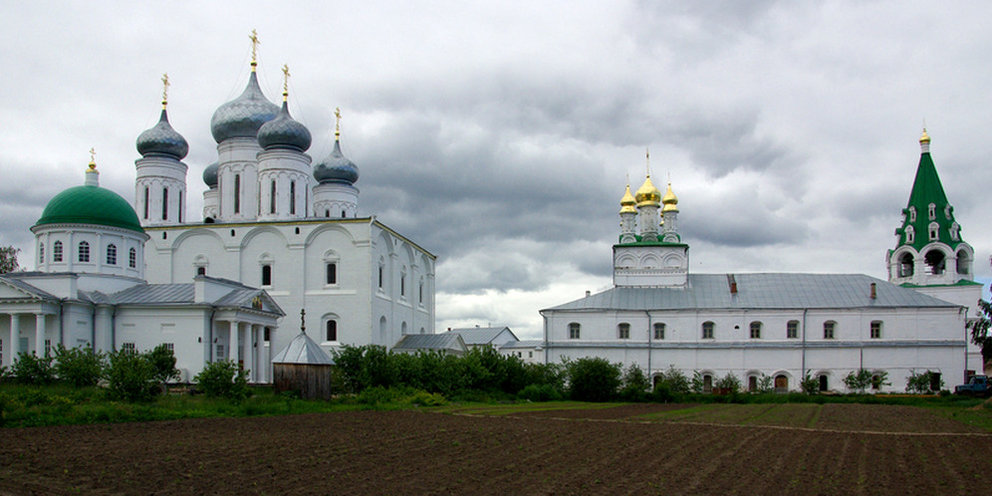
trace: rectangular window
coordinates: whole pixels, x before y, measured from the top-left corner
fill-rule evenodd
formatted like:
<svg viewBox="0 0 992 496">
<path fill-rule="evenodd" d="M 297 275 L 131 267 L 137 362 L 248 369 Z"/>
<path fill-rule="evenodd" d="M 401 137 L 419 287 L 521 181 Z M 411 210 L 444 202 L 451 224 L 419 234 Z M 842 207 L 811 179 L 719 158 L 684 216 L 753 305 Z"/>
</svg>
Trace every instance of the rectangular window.
<svg viewBox="0 0 992 496">
<path fill-rule="evenodd" d="M 163 343 L 166 349 L 174 353 L 174 343 Z"/>
<path fill-rule="evenodd" d="M 181 223 L 183 222 L 183 193 L 181 190 L 178 194 L 178 222 Z"/>
<path fill-rule="evenodd" d="M 531 358 L 533 358 L 533 351 L 529 351 L 528 353 L 528 357 Z"/>
<path fill-rule="evenodd" d="M 50 339 L 45 339 L 44 342 L 44 352 L 46 357 L 51 356 L 52 354 L 52 343 Z"/>
<path fill-rule="evenodd" d="M 580 324 L 576 323 L 570 323 L 568 327 L 569 331 L 569 339 L 580 339 Z"/>
<path fill-rule="evenodd" d="M 236 174 L 234 178 L 234 213 L 236 214 L 240 213 L 240 175 Z"/>
<path fill-rule="evenodd" d="M 150 196 L 148 186 L 144 190 L 144 198 L 143 215 L 144 219 L 149 219 L 149 200 Z"/>
<path fill-rule="evenodd" d="M 112 244 L 109 244 L 106 251 L 106 265 L 116 265 L 117 259 L 117 252 L 116 245 Z"/>
<path fill-rule="evenodd" d="M 418 289 L 418 300 L 420 304 L 423 304 L 423 283 L 420 283 Z"/>
<path fill-rule="evenodd" d="M 872 321 L 870 324 L 870 335 L 871 339 L 880 339 L 881 337 L 882 325 L 882 321 Z"/>
<path fill-rule="evenodd" d="M 378 268 L 378 288 L 381 289 L 383 288 L 384 276 L 384 271 L 382 266 L 380 265 Z"/>
<path fill-rule="evenodd" d="M 823 323 L 823 332 L 824 330 L 823 339 L 834 339 L 835 323 L 836 322 L 830 321 Z"/>
<path fill-rule="evenodd" d="M 162 211 L 162 220 L 167 220 L 168 208 L 168 192 L 169 194 L 168 188 L 163 188 Z"/>
<path fill-rule="evenodd" d="M 276 181 L 272 180 L 270 184 L 270 214 L 274 214 L 276 211 L 276 206 L 277 186 Z"/>
<path fill-rule="evenodd" d="M 295 196 L 296 194 L 295 181 L 291 181 L 290 186 L 290 201 L 289 210 L 291 215 L 295 215 L 296 211 L 296 200 Z"/>
<path fill-rule="evenodd" d="M 53 262 L 63 262 L 63 252 L 62 245 L 61 241 L 56 241 L 53 245 Z"/>
<path fill-rule="evenodd" d="M 665 323 L 654 323 L 654 340 L 665 340 L 665 330 L 666 326 Z"/>
<path fill-rule="evenodd" d="M 223 344 L 217 344 L 215 348 L 215 360 L 222 361 L 227 359 L 225 347 Z"/>
<path fill-rule="evenodd" d="M 264 330 L 263 335 L 263 341 L 267 342 L 270 341 L 270 329 L 266 327 Z"/>
<path fill-rule="evenodd" d="M 786 337 L 789 339 L 794 339 L 798 338 L 798 328 L 799 322 L 795 320 L 791 320 L 793 321 L 788 321 L 787 326 L 787 333 Z"/>
<path fill-rule="evenodd" d="M 326 275 L 325 284 L 330 285 L 336 284 L 336 263 L 326 263 Z"/>
<path fill-rule="evenodd" d="M 90 260 L 89 244 L 85 241 L 81 241 L 78 246 L 78 262 L 89 262 Z"/>
<path fill-rule="evenodd" d="M 337 341 L 337 322 L 334 320 L 328 320 L 326 323 L 326 341 Z"/>
<path fill-rule="evenodd" d="M 129 251 L 129 267 L 132 268 L 136 268 L 136 252 L 135 248 L 130 248 Z"/>
<path fill-rule="evenodd" d="M 405 274 L 401 274 L 401 290 L 400 294 L 401 296 L 405 296 Z"/>
<path fill-rule="evenodd" d="M 135 343 L 131 342 L 123 342 L 121 346 L 121 350 L 124 351 L 131 352 L 135 352 L 136 350 Z"/>
<path fill-rule="evenodd" d="M 630 325 L 627 323 L 622 323 L 618 325 L 618 339 L 629 339 L 630 329 Z"/>
<path fill-rule="evenodd" d="M 44 263 L 45 261 L 45 248 L 43 243 L 39 245 L 39 263 Z"/>
</svg>

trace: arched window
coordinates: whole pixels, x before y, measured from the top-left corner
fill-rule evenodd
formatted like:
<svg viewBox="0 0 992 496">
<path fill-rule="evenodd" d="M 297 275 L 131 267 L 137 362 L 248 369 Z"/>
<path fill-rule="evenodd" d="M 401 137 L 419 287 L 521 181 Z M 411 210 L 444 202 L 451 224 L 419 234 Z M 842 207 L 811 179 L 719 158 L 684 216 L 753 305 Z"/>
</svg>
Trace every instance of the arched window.
<svg viewBox="0 0 992 496">
<path fill-rule="evenodd" d="M 261 266 L 261 286 L 272 286 L 272 264 L 265 264 Z"/>
<path fill-rule="evenodd" d="M 934 220 L 936 216 L 935 204 L 934 203 L 930 203 L 928 207 L 928 214 L 929 220 Z"/>
<path fill-rule="evenodd" d="M 39 263 L 44 263 L 45 261 L 45 247 L 44 243 L 39 243 Z"/>
<path fill-rule="evenodd" d="M 206 275 L 206 267 L 204 266 L 198 266 L 196 269 L 196 275 Z"/>
<path fill-rule="evenodd" d="M 935 222 L 931 222 L 928 227 L 929 237 L 929 241 L 933 241 L 938 240 L 939 236 L 939 225 Z"/>
<path fill-rule="evenodd" d="M 407 274 L 406 273 L 405 266 L 401 272 L 400 283 L 400 295 L 401 297 L 405 297 L 405 282 Z"/>
<path fill-rule="evenodd" d="M 665 323 L 658 322 L 653 324 L 654 336 L 654 340 L 665 340 L 665 331 L 666 327 Z"/>
<path fill-rule="evenodd" d="M 53 245 L 53 262 L 63 262 L 63 246 L 61 241 L 55 241 Z"/>
<path fill-rule="evenodd" d="M 106 265 L 117 265 L 117 249 L 115 244 L 108 244 L 106 251 Z"/>
<path fill-rule="evenodd" d="M 944 273 L 945 269 L 946 259 L 944 253 L 938 249 L 933 249 L 925 254 L 925 262 L 929 268 L 930 273 L 934 275 L 939 275 Z"/>
<path fill-rule="evenodd" d="M 786 339 L 794 339 L 798 338 L 798 334 L 799 320 L 791 320 L 787 322 L 787 326 Z"/>
<path fill-rule="evenodd" d="M 757 392 L 758 388 L 758 377 L 756 376 L 752 375 L 748 377 L 748 391 L 751 392 Z"/>
<path fill-rule="evenodd" d="M 820 392 L 824 392 L 828 391 L 828 376 L 825 374 L 820 374 L 818 378 L 819 386 L 819 390 Z"/>
<path fill-rule="evenodd" d="M 90 262 L 90 255 L 89 244 L 85 241 L 81 241 L 78 246 L 78 251 L 77 262 Z"/>
<path fill-rule="evenodd" d="M 569 339 L 580 339 L 580 324 L 574 322 L 569 324 L 568 323 Z"/>
<path fill-rule="evenodd" d="M 714 323 L 710 321 L 707 321 L 702 324 L 702 339 L 714 339 Z"/>
<path fill-rule="evenodd" d="M 911 226 L 907 226 L 905 230 L 905 242 L 910 244 L 915 242 L 915 229 Z"/>
<path fill-rule="evenodd" d="M 325 325 L 326 337 L 325 341 L 338 341 L 337 330 L 337 320 L 328 320 Z"/>
<path fill-rule="evenodd" d="M 704 374 L 702 378 L 703 380 L 702 388 L 704 393 L 711 393 L 713 386 L 713 379 L 712 375 L 708 374 Z"/>
<path fill-rule="evenodd" d="M 401 324 L 401 335 L 406 335 L 408 331 L 408 327 L 406 322 L 404 320 Z"/>
<path fill-rule="evenodd" d="M 617 335 L 618 339 L 629 339 L 630 335 L 630 323 L 620 323 L 617 328 Z"/>
<path fill-rule="evenodd" d="M 169 191 L 167 187 L 163 187 L 162 210 L 162 220 L 167 220 L 168 208 L 168 195 Z"/>
<path fill-rule="evenodd" d="M 968 254 L 965 250 L 961 250 L 957 252 L 956 263 L 956 269 L 957 273 L 962 275 L 966 275 L 970 273 L 970 268 L 971 262 Z"/>
<path fill-rule="evenodd" d="M 953 222 L 949 229 L 949 233 L 952 241 L 959 241 L 959 236 L 960 226 L 957 222 Z"/>
<path fill-rule="evenodd" d="M 761 333 L 762 323 L 759 321 L 754 321 L 750 323 L 750 339 L 761 339 Z"/>
<path fill-rule="evenodd" d="M 329 210 L 328 208 L 326 211 L 325 209 L 325 217 L 328 218 L 330 217 Z"/>
<path fill-rule="evenodd" d="M 424 283 L 422 278 L 419 282 L 418 287 L 418 303 L 422 305 L 424 302 Z"/>
<path fill-rule="evenodd" d="M 915 222 L 916 220 L 916 211 L 915 207 L 911 206 L 910 208 L 909 206 L 909 222 Z"/>
<path fill-rule="evenodd" d="M 330 285 L 337 284 L 336 269 L 336 262 L 327 262 L 325 265 L 325 284 Z"/>
<path fill-rule="evenodd" d="M 136 268 L 137 259 L 136 254 L 136 249 L 132 247 L 132 248 L 129 249 L 129 268 Z"/>
<path fill-rule="evenodd" d="M 880 339 L 882 332 L 882 321 L 876 321 L 871 321 L 870 326 L 870 339 Z"/>
<path fill-rule="evenodd" d="M 180 190 L 178 194 L 178 222 L 181 223 L 183 222 L 183 192 Z"/>
<path fill-rule="evenodd" d="M 341 212 L 341 218 L 345 218 L 346 216 L 346 212 L 347 211 L 343 210 Z"/>
<path fill-rule="evenodd" d="M 834 339 L 835 335 L 835 331 L 836 323 L 835 321 L 826 321 L 823 325 L 823 339 Z"/>
<path fill-rule="evenodd" d="M 150 196 L 149 187 L 144 187 L 144 193 L 143 218 L 148 220 L 149 216 L 149 202 Z"/>
<path fill-rule="evenodd" d="M 915 262 L 912 254 L 907 252 L 899 257 L 899 277 L 909 277 L 913 276 L 914 272 L 914 266 Z"/>
<path fill-rule="evenodd" d="M 789 385 L 788 384 L 788 376 L 783 374 L 775 375 L 774 381 L 774 385 L 776 392 L 781 393 L 788 392 Z"/>
</svg>

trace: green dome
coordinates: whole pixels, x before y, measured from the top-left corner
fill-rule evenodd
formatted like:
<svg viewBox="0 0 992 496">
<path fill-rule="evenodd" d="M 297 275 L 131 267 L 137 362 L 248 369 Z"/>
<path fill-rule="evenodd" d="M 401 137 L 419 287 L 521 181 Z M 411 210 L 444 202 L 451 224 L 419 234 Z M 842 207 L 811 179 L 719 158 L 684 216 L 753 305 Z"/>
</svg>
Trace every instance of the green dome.
<svg viewBox="0 0 992 496">
<path fill-rule="evenodd" d="M 60 193 L 50 200 L 36 226 L 48 224 L 90 224 L 116 227 L 144 233 L 137 216 L 130 204 L 123 198 L 110 190 L 96 186 L 85 185 L 70 188 Z"/>
</svg>

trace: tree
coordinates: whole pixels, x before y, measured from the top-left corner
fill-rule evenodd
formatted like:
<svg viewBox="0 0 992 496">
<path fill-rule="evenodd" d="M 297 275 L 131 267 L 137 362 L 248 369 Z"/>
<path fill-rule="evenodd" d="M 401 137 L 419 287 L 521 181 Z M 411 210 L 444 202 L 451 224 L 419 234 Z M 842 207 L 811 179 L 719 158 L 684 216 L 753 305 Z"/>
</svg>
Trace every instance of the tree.
<svg viewBox="0 0 992 496">
<path fill-rule="evenodd" d="M 58 344 L 55 350 L 55 359 L 54 370 L 59 380 L 77 387 L 95 386 L 104 374 L 105 362 L 103 353 L 94 351 L 87 347 L 79 347 L 65 348 L 62 344 Z"/>
<path fill-rule="evenodd" d="M 0 247 L 0 274 L 3 274 L 15 271 L 19 268 L 17 257 L 17 253 L 21 250 L 10 246 Z"/>
<path fill-rule="evenodd" d="M 967 324 L 971 331 L 972 342 L 981 348 L 981 353 L 983 360 L 983 367 L 992 361 L 992 336 L 989 335 L 990 326 L 992 326 L 992 303 L 980 299 L 978 302 L 978 308 L 981 314 L 980 318 Z"/>
<path fill-rule="evenodd" d="M 566 366 L 569 380 L 570 395 L 573 400 L 582 401 L 603 402 L 613 400 L 616 396 L 621 383 L 621 364 L 613 364 L 601 357 L 584 357 L 574 361 L 570 361 Z"/>
</svg>

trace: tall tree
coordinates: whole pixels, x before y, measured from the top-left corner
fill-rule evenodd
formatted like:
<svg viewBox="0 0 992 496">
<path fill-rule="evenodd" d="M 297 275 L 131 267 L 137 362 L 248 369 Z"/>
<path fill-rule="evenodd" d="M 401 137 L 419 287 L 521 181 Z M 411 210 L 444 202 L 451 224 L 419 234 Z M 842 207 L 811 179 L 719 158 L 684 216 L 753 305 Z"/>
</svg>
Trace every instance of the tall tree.
<svg viewBox="0 0 992 496">
<path fill-rule="evenodd" d="M 16 271 L 19 267 L 16 254 L 21 250 L 15 248 L 12 246 L 0 247 L 0 274 Z"/>
<path fill-rule="evenodd" d="M 969 323 L 973 343 L 981 347 L 981 353 L 984 367 L 992 361 L 992 337 L 989 332 L 992 321 L 992 302 L 982 300 L 978 300 L 978 308 L 981 314 L 980 318 Z"/>
</svg>

